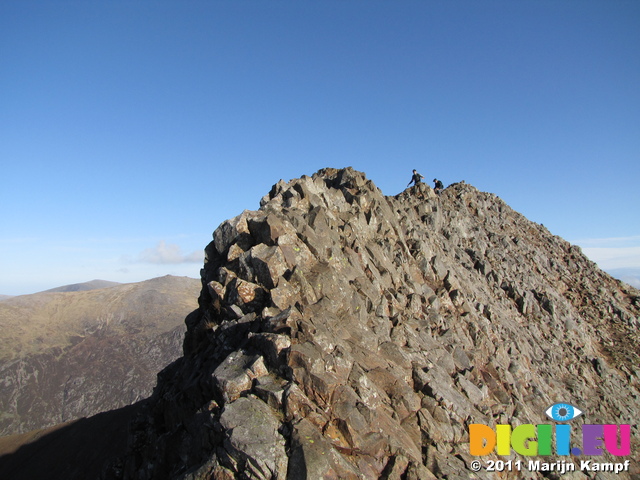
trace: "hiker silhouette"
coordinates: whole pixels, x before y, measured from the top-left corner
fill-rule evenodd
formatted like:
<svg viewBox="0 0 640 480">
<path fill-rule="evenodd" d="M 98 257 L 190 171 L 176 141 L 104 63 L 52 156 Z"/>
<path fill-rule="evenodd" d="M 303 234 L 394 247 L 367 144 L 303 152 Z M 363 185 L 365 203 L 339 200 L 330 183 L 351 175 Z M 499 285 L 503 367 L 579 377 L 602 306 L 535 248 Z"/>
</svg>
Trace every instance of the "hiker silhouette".
<svg viewBox="0 0 640 480">
<path fill-rule="evenodd" d="M 413 173 L 413 174 L 410 181 L 407 186 L 408 187 L 413 183 L 415 184 L 413 185 L 418 185 L 424 177 L 424 176 L 418 173 L 414 168 Z"/>
</svg>

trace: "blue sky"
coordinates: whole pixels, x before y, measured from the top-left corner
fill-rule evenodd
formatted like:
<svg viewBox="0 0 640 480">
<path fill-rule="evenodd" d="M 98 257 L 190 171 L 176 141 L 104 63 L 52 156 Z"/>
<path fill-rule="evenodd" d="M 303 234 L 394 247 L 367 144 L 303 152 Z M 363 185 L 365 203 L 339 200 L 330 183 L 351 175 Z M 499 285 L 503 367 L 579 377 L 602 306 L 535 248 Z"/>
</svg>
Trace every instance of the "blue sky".
<svg viewBox="0 0 640 480">
<path fill-rule="evenodd" d="M 97 278 L 128 283 L 166 274 L 199 276 L 203 250 L 221 221 L 258 206 L 260 198 L 281 178 L 287 180 L 328 167 L 351 166 L 366 173 L 387 195 L 397 195 L 406 185 L 414 168 L 447 184 L 462 180 L 501 197 L 516 210 L 579 246 L 604 269 L 625 269 L 629 276 L 640 275 L 640 4 L 633 0 L 337 1 L 33 1 L 0 2 L 0 293 L 16 295 Z"/>
</svg>

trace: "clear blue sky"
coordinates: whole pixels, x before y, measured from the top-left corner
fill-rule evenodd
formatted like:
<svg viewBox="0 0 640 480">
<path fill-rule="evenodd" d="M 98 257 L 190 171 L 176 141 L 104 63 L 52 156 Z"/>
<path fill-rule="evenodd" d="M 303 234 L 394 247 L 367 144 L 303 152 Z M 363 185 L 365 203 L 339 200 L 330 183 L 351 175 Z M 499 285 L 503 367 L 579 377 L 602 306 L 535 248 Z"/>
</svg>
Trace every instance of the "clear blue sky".
<svg viewBox="0 0 640 480">
<path fill-rule="evenodd" d="M 128 283 L 166 274 L 199 276 L 203 249 L 220 222 L 259 205 L 259 199 L 280 179 L 289 180 L 325 167 L 351 166 L 366 173 L 387 195 L 397 194 L 406 186 L 413 168 L 446 184 L 461 180 L 499 196 L 530 219 L 543 224 L 553 233 L 579 245 L 604 268 L 640 269 L 640 2 L 634 0 L 304 1 L 0 1 L 0 294 L 21 294 L 97 278 Z"/>
</svg>

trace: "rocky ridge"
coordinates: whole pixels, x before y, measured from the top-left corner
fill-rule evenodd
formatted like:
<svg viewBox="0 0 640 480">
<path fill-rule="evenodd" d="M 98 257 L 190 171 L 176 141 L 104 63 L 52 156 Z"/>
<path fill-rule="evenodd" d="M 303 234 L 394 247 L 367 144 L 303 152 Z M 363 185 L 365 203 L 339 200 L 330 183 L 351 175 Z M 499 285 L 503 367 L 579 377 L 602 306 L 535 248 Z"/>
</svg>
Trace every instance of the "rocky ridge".
<svg viewBox="0 0 640 480">
<path fill-rule="evenodd" d="M 219 226 L 207 248 L 198 310 L 188 315 L 183 357 L 161 372 L 153 396 L 131 427 L 129 452 L 105 469 L 104 478 L 257 479 L 388 479 L 471 478 L 468 424 L 552 423 L 543 413 L 551 404 L 568 401 L 586 413 L 572 423 L 632 423 L 632 460 L 638 465 L 639 355 L 640 292 L 604 274 L 576 248 L 513 210 L 500 199 L 462 182 L 448 187 L 439 197 L 425 184 L 388 198 L 363 174 L 350 169 L 326 169 L 290 182 L 279 181 L 262 200 L 259 211 L 247 211 Z M 477 478 L 542 478 L 540 472 L 476 473 Z M 566 478 L 587 478 L 588 474 L 577 472 Z M 610 478 L 631 478 L 627 472 Z"/>
</svg>

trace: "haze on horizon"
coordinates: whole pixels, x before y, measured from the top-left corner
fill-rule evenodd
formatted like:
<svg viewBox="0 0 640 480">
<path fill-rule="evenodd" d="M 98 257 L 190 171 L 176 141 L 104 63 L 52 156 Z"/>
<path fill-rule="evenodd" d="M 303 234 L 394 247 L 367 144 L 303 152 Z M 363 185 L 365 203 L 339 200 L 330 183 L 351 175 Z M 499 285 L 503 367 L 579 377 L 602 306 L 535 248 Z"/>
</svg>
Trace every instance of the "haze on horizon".
<svg viewBox="0 0 640 480">
<path fill-rule="evenodd" d="M 168 274 L 198 278 L 204 249 L 217 225 L 247 209 L 254 209 L 275 182 L 312 174 L 320 168 L 350 166 L 366 173 L 387 196 L 403 191 L 415 167 L 429 183 L 437 176 L 446 185 L 463 180 L 481 190 L 497 194 L 514 209 L 576 245 L 604 269 L 640 287 L 640 89 L 640 3 L 634 2 L 512 0 L 389 3 L 381 1 L 177 2 L 52 2 L 34 1 L 0 3 L 0 91 L 4 92 L 0 120 L 0 152 L 4 182 L 0 194 L 0 294 L 25 294 L 97 278 L 125 284 Z"/>
</svg>

